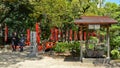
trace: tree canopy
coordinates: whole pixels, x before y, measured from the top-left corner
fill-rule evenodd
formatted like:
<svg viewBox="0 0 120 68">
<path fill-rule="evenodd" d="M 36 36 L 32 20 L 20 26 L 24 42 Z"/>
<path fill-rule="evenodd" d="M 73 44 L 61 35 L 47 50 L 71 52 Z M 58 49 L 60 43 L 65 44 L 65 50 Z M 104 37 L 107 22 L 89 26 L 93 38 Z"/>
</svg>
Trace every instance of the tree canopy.
<svg viewBox="0 0 120 68">
<path fill-rule="evenodd" d="M 115 4 L 117 3 L 113 3 L 107 2 L 106 4 L 104 0 L 101 2 L 98 0 L 20 0 L 22 1 L 16 0 L 1 0 L 0 5 L 0 15 L 1 13 L 0 19 L 0 23 L 6 22 L 7 23 L 11 21 L 12 21 L 12 23 L 16 21 L 16 20 L 20 22 L 18 23 L 22 22 L 22 25 L 24 22 L 28 22 L 30 20 L 34 20 L 34 22 L 36 21 L 41 22 L 50 23 L 51 26 L 56 26 L 61 27 L 62 25 L 62 23 L 68 23 L 72 22 L 75 18 L 79 18 L 81 16 L 85 15 L 94 16 L 92 15 L 106 16 L 106 15 L 116 19 L 119 21 L 119 16 L 120 14 L 119 9 L 119 5 Z M 28 24 L 31 22 L 27 23 Z M 101 7 L 98 7 L 99 6 Z"/>
<path fill-rule="evenodd" d="M 60 28 L 64 27 L 65 22 L 67 24 L 73 23 L 73 20 L 77 18 L 80 18 L 80 16 L 99 16 L 108 16 L 113 18 L 120 22 L 120 14 L 119 10 L 120 6 L 115 3 L 107 2 L 104 1 L 106 0 L 102 0 L 102 2 L 98 0 L 1 0 L 0 5 L 0 23 L 5 23 L 9 26 L 11 26 L 8 28 L 16 28 L 21 31 L 23 27 L 25 29 L 34 27 L 34 25 L 32 25 L 36 22 L 40 22 L 41 23 L 41 27 L 47 27 L 52 28 L 50 27 L 56 26 Z M 118 25 L 116 26 L 120 25 L 118 22 Z M 18 27 L 19 26 L 21 27 Z"/>
</svg>

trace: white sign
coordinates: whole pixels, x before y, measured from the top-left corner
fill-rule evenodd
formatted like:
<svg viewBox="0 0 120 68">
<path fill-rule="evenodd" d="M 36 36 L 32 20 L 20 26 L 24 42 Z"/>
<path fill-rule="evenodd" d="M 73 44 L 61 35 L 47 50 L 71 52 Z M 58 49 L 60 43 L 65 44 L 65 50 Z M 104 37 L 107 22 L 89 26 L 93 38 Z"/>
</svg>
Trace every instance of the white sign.
<svg viewBox="0 0 120 68">
<path fill-rule="evenodd" d="M 100 29 L 100 25 L 89 25 L 88 28 L 91 29 Z"/>
<path fill-rule="evenodd" d="M 95 25 L 95 29 L 100 29 L 100 25 Z"/>
<path fill-rule="evenodd" d="M 94 25 L 89 25 L 89 29 L 94 29 Z"/>
</svg>

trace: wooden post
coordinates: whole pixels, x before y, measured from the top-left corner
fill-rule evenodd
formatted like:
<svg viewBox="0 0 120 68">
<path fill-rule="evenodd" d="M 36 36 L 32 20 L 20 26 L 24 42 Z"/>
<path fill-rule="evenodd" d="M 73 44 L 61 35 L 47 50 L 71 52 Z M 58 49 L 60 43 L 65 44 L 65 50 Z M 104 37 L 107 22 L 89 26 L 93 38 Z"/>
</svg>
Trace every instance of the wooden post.
<svg viewBox="0 0 120 68">
<path fill-rule="evenodd" d="M 88 25 L 86 28 L 86 43 L 85 41 L 86 50 L 88 50 Z"/>
<path fill-rule="evenodd" d="M 77 36 L 78 37 L 77 35 L 77 31 L 74 31 L 74 41 L 77 41 L 78 40 Z"/>
<path fill-rule="evenodd" d="M 80 33 L 81 31 L 80 36 L 80 61 L 83 62 L 82 58 L 83 58 L 82 46 L 83 41 L 82 43 L 83 40 L 82 39 L 83 34 L 82 36 L 82 26 L 80 26 Z"/>
<path fill-rule="evenodd" d="M 107 58 L 111 59 L 110 58 L 110 46 L 109 42 L 110 44 L 109 40 L 110 42 L 109 31 L 109 26 L 107 26 L 107 40 L 106 38 L 107 42 L 106 45 L 107 43 Z"/>
<path fill-rule="evenodd" d="M 64 33 L 66 33 L 65 37 L 65 41 L 69 41 L 69 29 L 65 31 L 67 32 Z"/>
<path fill-rule="evenodd" d="M 71 28 L 69 31 L 69 41 L 72 41 L 72 36 L 73 32 Z"/>
</svg>

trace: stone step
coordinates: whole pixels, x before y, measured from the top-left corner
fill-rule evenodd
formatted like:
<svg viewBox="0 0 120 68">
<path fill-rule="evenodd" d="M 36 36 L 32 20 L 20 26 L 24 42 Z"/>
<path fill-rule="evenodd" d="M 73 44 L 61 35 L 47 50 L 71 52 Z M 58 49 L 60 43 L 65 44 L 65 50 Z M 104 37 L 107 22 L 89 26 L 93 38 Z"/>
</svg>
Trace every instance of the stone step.
<svg viewBox="0 0 120 68">
<path fill-rule="evenodd" d="M 106 58 L 83 58 L 83 63 L 103 63 L 105 59 Z"/>
</svg>

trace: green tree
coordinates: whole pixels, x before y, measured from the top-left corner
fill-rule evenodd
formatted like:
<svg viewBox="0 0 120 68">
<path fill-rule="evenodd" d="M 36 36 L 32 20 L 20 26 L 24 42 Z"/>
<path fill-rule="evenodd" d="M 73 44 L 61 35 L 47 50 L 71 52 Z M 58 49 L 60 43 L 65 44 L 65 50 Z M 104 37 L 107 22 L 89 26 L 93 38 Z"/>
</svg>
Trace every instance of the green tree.
<svg viewBox="0 0 120 68">
<path fill-rule="evenodd" d="M 1 13 L 0 22 L 1 23 L 6 23 L 11 30 L 14 29 L 16 29 L 14 30 L 20 32 L 26 30 L 26 27 L 27 29 L 30 25 L 31 27 L 31 23 L 28 22 L 33 22 L 29 15 L 31 12 L 32 14 L 32 5 L 28 2 L 24 2 L 24 0 L 18 1 L 20 0 L 4 0 L 6 1 L 2 1 L 0 5 L 4 10 L 1 10 L 0 15 Z"/>
<path fill-rule="evenodd" d="M 120 16 L 119 18 L 120 14 L 120 10 L 119 12 L 120 8 L 119 10 L 120 6 L 115 3 L 113 3 L 107 2 L 104 7 L 105 11 L 106 11 L 105 14 L 106 15 L 112 18 L 113 18 L 118 21 L 118 24 L 112 25 L 110 29 L 110 40 L 111 52 L 112 58 L 116 59 L 119 58 L 119 54 L 120 56 L 118 49 L 120 46 Z M 118 53 L 117 54 L 117 52 L 118 52 Z"/>
</svg>

